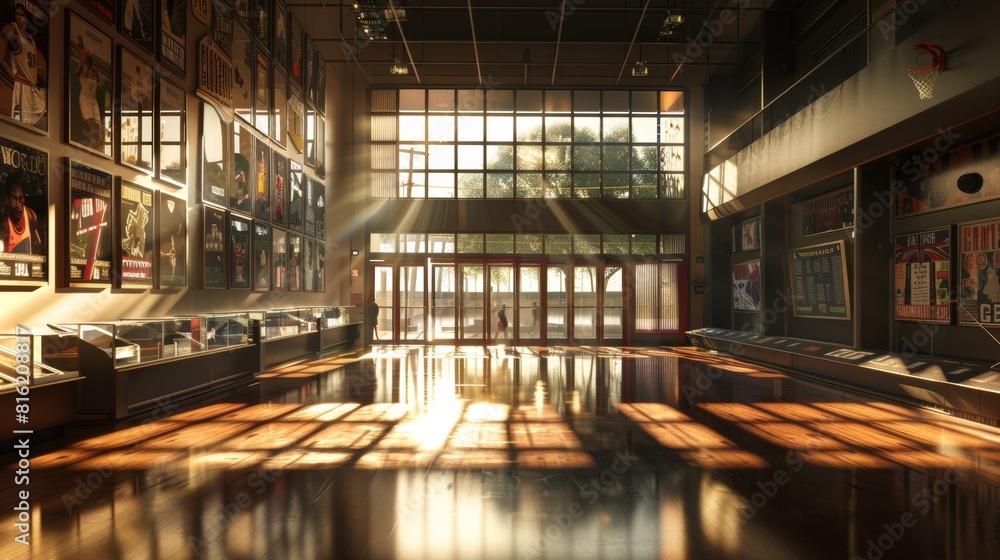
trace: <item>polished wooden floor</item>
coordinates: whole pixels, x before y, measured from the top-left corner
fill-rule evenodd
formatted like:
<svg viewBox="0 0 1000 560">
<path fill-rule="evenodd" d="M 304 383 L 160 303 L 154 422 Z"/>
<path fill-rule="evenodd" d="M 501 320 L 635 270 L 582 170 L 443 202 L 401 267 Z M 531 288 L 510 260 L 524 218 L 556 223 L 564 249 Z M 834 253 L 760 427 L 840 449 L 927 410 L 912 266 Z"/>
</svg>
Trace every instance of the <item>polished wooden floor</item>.
<svg viewBox="0 0 1000 560">
<path fill-rule="evenodd" d="M 17 457 L 7 447 L 0 489 L 0 558 L 89 559 L 579 558 L 748 559 L 1000 559 L 1000 430 L 792 377 L 779 372 L 691 349 L 615 348 L 380 347 L 367 354 L 337 356 L 289 365 L 261 376 L 256 384 L 230 399 L 191 409 L 164 402 L 154 414 L 116 431 L 74 429 L 66 437 L 30 446 L 30 483 L 16 484 Z M 19 490 L 29 489 L 29 547 L 16 542 Z"/>
</svg>

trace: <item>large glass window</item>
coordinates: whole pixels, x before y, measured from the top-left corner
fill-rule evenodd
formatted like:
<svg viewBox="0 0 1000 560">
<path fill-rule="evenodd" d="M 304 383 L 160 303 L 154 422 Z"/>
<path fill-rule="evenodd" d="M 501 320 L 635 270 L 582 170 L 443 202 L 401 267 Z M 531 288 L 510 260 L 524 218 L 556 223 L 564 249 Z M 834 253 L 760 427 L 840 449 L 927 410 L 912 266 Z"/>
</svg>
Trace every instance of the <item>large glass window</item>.
<svg viewBox="0 0 1000 560">
<path fill-rule="evenodd" d="M 526 89 L 481 91 L 475 90 L 372 90 L 371 137 L 372 197 L 440 198 L 684 198 L 687 163 L 685 95 L 680 91 L 579 91 Z M 397 153 L 398 157 L 386 157 L 386 151 Z"/>
</svg>

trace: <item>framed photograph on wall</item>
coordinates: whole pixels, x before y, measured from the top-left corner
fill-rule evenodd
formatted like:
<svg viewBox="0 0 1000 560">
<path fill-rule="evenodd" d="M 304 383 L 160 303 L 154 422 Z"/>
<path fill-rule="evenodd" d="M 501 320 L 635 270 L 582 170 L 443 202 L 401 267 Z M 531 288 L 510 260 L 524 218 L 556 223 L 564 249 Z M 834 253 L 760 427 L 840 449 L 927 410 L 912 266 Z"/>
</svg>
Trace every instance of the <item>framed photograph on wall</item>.
<svg viewBox="0 0 1000 560">
<path fill-rule="evenodd" d="M 157 217 L 156 228 L 158 233 L 156 251 L 158 256 L 155 276 L 157 280 L 155 285 L 159 289 L 165 289 L 185 287 L 187 283 L 186 263 L 187 255 L 187 206 L 185 200 L 157 191 Z"/>
<path fill-rule="evenodd" d="M 250 182 L 257 176 L 251 171 L 251 166 L 254 159 L 255 139 L 247 125 L 237 121 L 233 121 L 233 145 L 234 151 L 232 165 L 232 179 L 229 194 L 229 205 L 230 209 L 249 215 L 252 209 L 253 197 L 250 188 Z"/>
<path fill-rule="evenodd" d="M 128 37 L 149 54 L 153 54 L 154 18 L 154 0 L 119 0 L 119 7 L 118 28 L 119 32 Z"/>
<path fill-rule="evenodd" d="M 287 200 L 289 179 L 288 160 L 274 149 L 272 160 L 272 165 L 273 183 L 271 205 L 271 222 L 276 225 L 287 226 L 288 222 L 287 212 L 288 204 Z"/>
<path fill-rule="evenodd" d="M 760 223 L 760 216 L 756 216 L 736 224 L 736 231 L 734 232 L 737 237 L 734 246 L 736 251 L 746 251 L 759 249 Z"/>
<path fill-rule="evenodd" d="M 110 159 L 113 155 L 112 131 L 113 101 L 116 97 L 113 79 L 113 47 L 111 39 L 74 13 L 69 11 L 67 23 L 68 34 L 66 43 L 69 60 L 67 65 L 68 103 L 67 119 L 69 143 Z"/>
<path fill-rule="evenodd" d="M 116 227 L 114 240 L 116 286 L 122 288 L 142 288 L 151 287 L 153 283 L 153 255 L 154 245 L 153 202 L 153 191 L 139 185 L 117 178 L 118 189 L 115 198 L 116 203 L 114 212 Z"/>
<path fill-rule="evenodd" d="M 161 76 L 157 93 L 157 117 L 154 121 L 159 133 L 155 135 L 157 156 L 155 159 L 157 179 L 178 187 L 187 186 L 186 137 L 186 94 L 184 89 Z"/>
<path fill-rule="evenodd" d="M 288 39 L 287 41 L 288 14 L 286 6 L 283 0 L 276 0 L 274 4 L 273 21 L 274 27 L 273 31 L 272 52 L 272 59 L 277 66 L 283 70 L 287 71 L 288 65 Z"/>
<path fill-rule="evenodd" d="M 287 135 L 290 146 L 297 153 L 302 153 L 304 148 L 305 122 L 305 108 L 300 91 L 293 87 L 288 98 L 287 121 Z"/>
<path fill-rule="evenodd" d="M 231 213 L 229 217 L 229 240 L 228 245 L 230 264 L 230 279 L 229 286 L 233 289 L 249 289 L 252 272 L 249 255 L 251 239 L 251 220 Z"/>
<path fill-rule="evenodd" d="M 289 175 L 288 204 L 287 208 L 288 216 L 288 223 L 291 229 L 302 233 L 304 224 L 305 203 L 303 187 L 303 172 L 301 164 L 293 160 L 289 160 Z"/>
<path fill-rule="evenodd" d="M 271 286 L 271 245 L 272 241 L 271 236 L 271 226 L 254 222 L 253 227 L 253 235 L 251 259 L 253 264 L 253 290 L 269 290 Z"/>
<path fill-rule="evenodd" d="M 112 200 L 114 185 L 113 176 L 109 173 L 69 159 L 69 195 L 67 227 L 68 236 L 67 285 L 72 287 L 87 286 L 110 286 L 112 282 L 112 227 L 113 223 Z"/>
<path fill-rule="evenodd" d="M 278 144 L 284 147 L 286 143 L 287 113 L 288 98 L 287 97 L 288 79 L 282 70 L 277 70 L 272 73 L 273 84 L 272 93 L 273 98 L 271 116 L 272 121 L 270 126 L 271 138 Z"/>
<path fill-rule="evenodd" d="M 254 210 L 254 218 L 258 220 L 271 221 L 271 201 L 272 197 L 271 188 L 271 150 L 267 142 L 257 138 L 255 152 L 255 171 L 253 175 L 255 191 Z"/>
<path fill-rule="evenodd" d="M 118 119 L 119 125 L 119 163 L 149 174 L 154 173 L 154 136 L 153 77 L 152 68 L 125 48 L 120 46 L 118 61 L 118 84 L 120 84 L 119 111 Z"/>
<path fill-rule="evenodd" d="M 287 255 L 287 242 L 286 231 L 276 228 L 272 232 L 272 241 L 271 260 L 272 274 L 271 278 L 272 282 L 271 287 L 272 290 L 285 290 L 288 288 L 287 277 L 287 266 L 288 262 Z"/>
<path fill-rule="evenodd" d="M 201 143 L 200 147 L 201 159 L 201 198 L 202 202 L 216 205 L 225 208 L 228 201 L 228 190 L 230 182 L 230 168 L 229 164 L 231 149 L 231 134 L 228 126 L 222 119 L 215 108 L 209 103 L 201 102 Z"/>
<path fill-rule="evenodd" d="M 288 243 L 286 269 L 286 277 L 289 291 L 302 291 L 303 287 L 302 276 L 302 236 L 291 232 L 287 234 Z"/>
<path fill-rule="evenodd" d="M 187 7 L 189 0 L 158 0 L 161 6 L 160 37 L 158 52 L 160 62 L 173 72 L 182 77 L 186 77 L 186 31 Z"/>
<path fill-rule="evenodd" d="M 203 237 L 204 241 L 203 252 L 204 263 L 203 268 L 203 287 L 207 289 L 217 288 L 218 289 L 226 289 L 226 240 L 225 235 L 227 224 L 227 212 L 207 205 L 203 209 Z"/>
<path fill-rule="evenodd" d="M 270 77 L 270 64 L 266 53 L 258 50 L 256 54 L 255 77 L 254 115 L 253 120 L 255 128 L 264 136 L 269 136 L 270 132 L 269 127 L 271 118 L 270 103 L 271 78 Z"/>
<path fill-rule="evenodd" d="M 8 63 L 0 66 L 0 74 L 3 78 L 0 82 L 0 117 L 17 123 L 35 132 L 48 135 L 49 72 L 48 68 L 50 37 L 49 1 L 45 0 L 4 0 L 0 5 L 0 16 L 2 20 L 0 31 L 4 39 L 0 41 L 0 58 Z"/>
<path fill-rule="evenodd" d="M 910 321 L 950 323 L 951 281 L 951 228 L 895 235 L 894 282 L 894 319 L 901 321 Z"/>
</svg>

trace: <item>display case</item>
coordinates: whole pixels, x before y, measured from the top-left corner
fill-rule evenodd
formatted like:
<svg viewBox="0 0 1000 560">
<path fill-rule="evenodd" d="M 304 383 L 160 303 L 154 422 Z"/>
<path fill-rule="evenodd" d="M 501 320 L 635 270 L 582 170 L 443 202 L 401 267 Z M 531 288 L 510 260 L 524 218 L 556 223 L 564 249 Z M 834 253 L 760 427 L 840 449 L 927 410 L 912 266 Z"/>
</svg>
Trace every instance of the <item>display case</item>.
<svg viewBox="0 0 1000 560">
<path fill-rule="evenodd" d="M 32 329 L 18 334 L 0 334 L 0 392 L 16 389 L 18 375 L 27 379 L 29 387 L 77 377 L 78 365 L 75 333 L 68 331 L 45 327 Z"/>
<path fill-rule="evenodd" d="M 302 308 L 282 309 L 252 312 L 251 317 L 257 319 L 261 322 L 261 340 L 271 340 L 283 337 L 317 331 L 317 308 Z"/>
<path fill-rule="evenodd" d="M 349 321 L 348 307 L 323 307 L 316 309 L 316 315 L 319 320 L 319 324 L 320 328 L 329 328 L 347 325 Z"/>
</svg>

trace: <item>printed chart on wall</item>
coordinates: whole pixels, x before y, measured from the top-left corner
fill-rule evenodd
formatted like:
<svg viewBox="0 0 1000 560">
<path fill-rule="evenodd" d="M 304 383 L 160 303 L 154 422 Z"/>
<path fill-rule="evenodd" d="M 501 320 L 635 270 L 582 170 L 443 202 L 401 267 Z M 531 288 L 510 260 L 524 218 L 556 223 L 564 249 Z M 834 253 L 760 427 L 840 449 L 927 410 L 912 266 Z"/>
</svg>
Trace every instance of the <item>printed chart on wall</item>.
<svg viewBox="0 0 1000 560">
<path fill-rule="evenodd" d="M 959 308 L 959 322 L 965 324 L 979 324 L 987 326 L 1000 326 L 1000 249 L 1000 219 L 960 225 L 959 230 L 961 273 Z"/>
<path fill-rule="evenodd" d="M 46 152 L 17 143 L 5 138 L 0 138 L 0 192 L 4 196 L 0 205 L 0 284 L 21 285 L 44 285 L 48 278 L 47 256 L 48 220 L 48 156 Z"/>
<path fill-rule="evenodd" d="M 794 295 L 794 315 L 798 317 L 807 317 L 829 319 L 850 319 L 850 305 L 846 275 L 846 260 L 843 240 L 796 249 L 789 251 L 789 260 L 791 264 L 792 284 Z"/>
<path fill-rule="evenodd" d="M 732 265 L 732 283 L 734 302 L 734 311 L 761 311 L 760 266 L 760 260 L 756 259 L 748 262 Z"/>
<path fill-rule="evenodd" d="M 930 322 L 950 322 L 950 275 L 951 247 L 950 228 L 940 230 L 903 234 L 895 236 L 895 280 L 894 307 L 896 320 Z"/>
</svg>

